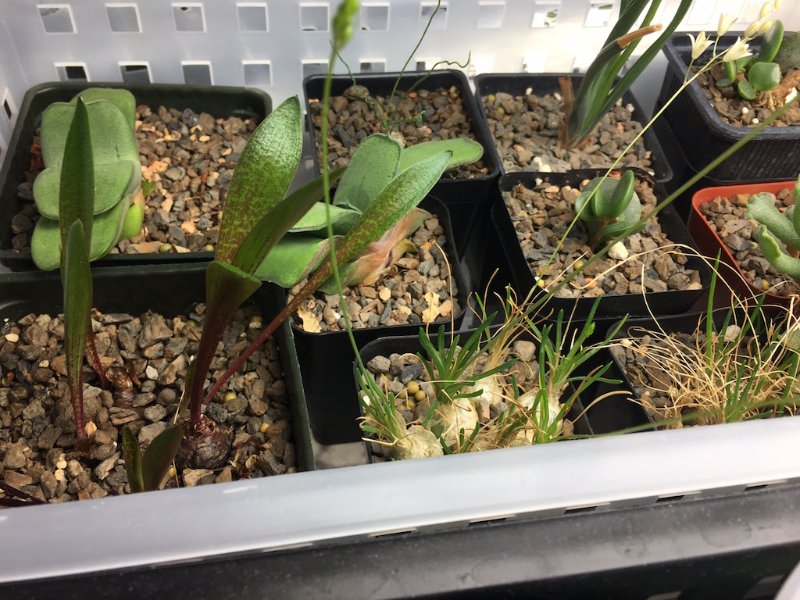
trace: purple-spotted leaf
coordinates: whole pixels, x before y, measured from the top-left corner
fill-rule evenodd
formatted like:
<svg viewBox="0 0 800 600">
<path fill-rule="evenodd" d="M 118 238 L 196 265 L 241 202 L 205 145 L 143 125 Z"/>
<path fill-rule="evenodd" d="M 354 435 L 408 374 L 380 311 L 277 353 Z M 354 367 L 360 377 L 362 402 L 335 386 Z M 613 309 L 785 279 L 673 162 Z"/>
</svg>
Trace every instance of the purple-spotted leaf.
<svg viewBox="0 0 800 600">
<path fill-rule="evenodd" d="M 302 126 L 300 105 L 296 96 L 285 101 L 259 125 L 252 135 L 240 158 L 232 179 L 226 200 L 215 257 L 218 261 L 232 263 L 240 246 L 256 223 L 283 199 L 293 178 L 301 157 L 302 145 Z"/>
<path fill-rule="evenodd" d="M 142 460 L 139 443 L 137 439 L 126 425 L 122 431 L 122 452 L 129 483 L 133 493 L 145 491 L 142 473 Z"/>
<path fill-rule="evenodd" d="M 150 444 L 144 453 L 141 462 L 141 470 L 143 487 L 144 491 L 157 490 L 175 457 L 180 446 L 183 435 L 183 428 L 177 425 L 170 425 L 159 434 Z"/>
</svg>

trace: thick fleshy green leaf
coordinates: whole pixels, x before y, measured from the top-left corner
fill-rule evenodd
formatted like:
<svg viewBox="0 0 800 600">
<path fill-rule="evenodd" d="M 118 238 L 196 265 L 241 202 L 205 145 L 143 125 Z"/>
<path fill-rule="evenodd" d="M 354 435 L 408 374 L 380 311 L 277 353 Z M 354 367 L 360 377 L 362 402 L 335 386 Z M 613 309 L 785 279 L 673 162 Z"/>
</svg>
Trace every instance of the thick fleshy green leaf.
<svg viewBox="0 0 800 600">
<path fill-rule="evenodd" d="M 121 235 L 121 239 L 130 239 L 137 236 L 141 231 L 145 212 L 144 211 L 143 203 L 135 201 L 129 207 L 124 219 Z"/>
<path fill-rule="evenodd" d="M 780 67 L 777 63 L 769 62 L 757 62 L 751 66 L 748 72 L 748 80 L 755 91 L 767 91 L 772 89 L 780 83 L 781 79 L 781 74 Z"/>
<path fill-rule="evenodd" d="M 142 458 L 139 444 L 137 439 L 126 425 L 122 432 L 122 452 L 125 462 L 125 466 L 132 493 L 136 493 L 145 491 L 142 473 Z"/>
<path fill-rule="evenodd" d="M 336 191 L 333 202 L 337 205 L 349 207 L 362 212 L 377 195 L 397 175 L 401 152 L 401 147 L 398 142 L 383 134 L 373 134 L 364 140 L 358 147 L 349 162 L 347 171 L 342 178 L 341 182 Z"/>
<path fill-rule="evenodd" d="M 398 171 L 402 171 L 414 163 L 443 151 L 448 151 L 453 154 L 447 167 L 447 170 L 463 165 L 475 162 L 483 156 L 483 147 L 475 141 L 463 138 L 454 138 L 456 139 L 439 140 L 424 142 L 403 149 L 401 155 Z"/>
<path fill-rule="evenodd" d="M 256 277 L 263 281 L 271 281 L 285 288 L 289 288 L 295 285 L 320 265 L 328 250 L 328 240 L 306 235 L 288 235 L 276 244 L 259 266 L 255 273 Z"/>
<path fill-rule="evenodd" d="M 782 44 L 784 35 L 784 26 L 780 20 L 775 20 L 772 26 L 762 38 L 758 59 L 761 62 L 769 63 L 774 60 Z"/>
<path fill-rule="evenodd" d="M 70 102 L 74 103 L 78 97 L 82 98 L 86 103 L 103 100 L 113 103 L 121 112 L 133 131 L 135 125 L 136 113 L 136 100 L 133 94 L 129 91 L 125 89 L 115 88 L 102 88 L 95 87 L 88 88 L 79 93 L 80 94 Z"/>
<path fill-rule="evenodd" d="M 302 148 L 302 126 L 300 105 L 296 96 L 286 100 L 258 126 L 250 138 L 235 169 L 226 200 L 215 256 L 218 261 L 231 263 L 245 238 L 260 219 L 283 200 L 300 161 Z"/>
<path fill-rule="evenodd" d="M 132 183 L 138 185 L 140 178 L 140 165 L 127 160 L 121 160 L 109 163 L 94 162 L 95 179 L 94 184 L 94 197 L 92 213 L 96 215 L 107 211 L 114 207 L 126 195 L 130 193 Z M 43 170 L 35 180 L 33 189 L 39 213 L 47 218 L 58 219 L 61 165 Z"/>
<path fill-rule="evenodd" d="M 746 78 L 738 81 L 736 85 L 737 91 L 742 98 L 748 100 L 752 100 L 756 98 L 757 94 L 750 82 Z"/>
<path fill-rule="evenodd" d="M 316 202 L 309 210 L 289 231 L 292 233 L 311 233 L 315 232 L 323 236 L 327 235 L 327 218 L 325 202 Z M 360 215 L 360 211 L 342 206 L 330 205 L 330 211 L 333 230 L 335 235 L 346 233 L 358 219 Z"/>
<path fill-rule="evenodd" d="M 800 281 L 800 259 L 787 255 L 780 247 L 777 240 L 766 227 L 760 226 L 758 236 L 759 248 L 764 256 L 774 268 L 786 274 L 795 279 Z"/>
<path fill-rule="evenodd" d="M 177 425 L 170 425 L 159 434 L 149 445 L 142 458 L 141 467 L 143 487 L 144 491 L 157 490 L 161 482 L 174 459 L 180 446 L 183 435 L 183 429 Z"/>
<path fill-rule="evenodd" d="M 451 156 L 451 152 L 442 152 L 413 164 L 401 173 L 384 188 L 366 209 L 358 221 L 337 247 L 337 258 L 340 263 L 349 261 L 358 256 L 369 243 L 378 240 L 420 202 L 428 193 L 439 179 L 449 163 Z M 330 272 L 329 262 L 322 267 Z"/>
<path fill-rule="evenodd" d="M 87 254 L 87 245 L 83 226 L 80 220 L 75 220 L 70 227 L 67 236 L 64 265 L 61 274 L 63 286 L 64 320 L 64 343 L 68 384 L 79 438 L 83 436 L 83 408 L 81 374 L 86 339 L 90 326 L 90 315 L 92 300 L 92 279 Z"/>
<path fill-rule="evenodd" d="M 297 190 L 262 216 L 243 240 L 236 254 L 232 264 L 243 271 L 249 273 L 254 273 L 269 251 L 286 233 L 316 202 L 323 194 L 323 179 L 319 177 Z M 330 180 L 333 184 L 341 175 L 344 169 L 338 169 L 330 174 Z"/>
</svg>

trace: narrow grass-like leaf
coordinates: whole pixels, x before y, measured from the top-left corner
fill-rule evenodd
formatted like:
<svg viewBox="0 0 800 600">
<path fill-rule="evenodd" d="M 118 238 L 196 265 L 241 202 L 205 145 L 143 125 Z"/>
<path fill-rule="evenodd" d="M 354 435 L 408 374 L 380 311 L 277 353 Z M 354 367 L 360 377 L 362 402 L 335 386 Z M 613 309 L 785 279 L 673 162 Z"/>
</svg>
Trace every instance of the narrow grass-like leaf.
<svg viewBox="0 0 800 600">
<path fill-rule="evenodd" d="M 175 425 L 170 425 L 159 434 L 150 444 L 142 457 L 141 468 L 143 487 L 145 491 L 157 490 L 161 482 L 174 459 L 180 446 L 183 433 L 182 427 Z"/>
<path fill-rule="evenodd" d="M 401 155 L 401 146 L 397 141 L 383 134 L 376 134 L 368 137 L 360 143 L 349 162 L 347 171 L 342 178 L 333 199 L 335 205 L 346 206 L 362 212 L 388 183 L 396 176 Z"/>
<path fill-rule="evenodd" d="M 142 462 L 139 441 L 126 425 L 122 431 L 122 452 L 129 483 L 133 493 L 145 491 L 142 473 Z"/>
<path fill-rule="evenodd" d="M 235 170 L 226 200 L 215 256 L 218 261 L 232 263 L 241 243 L 263 215 L 283 200 L 300 161 L 302 148 L 302 127 L 300 105 L 296 96 L 285 101 L 261 123 L 251 136 Z"/>
</svg>

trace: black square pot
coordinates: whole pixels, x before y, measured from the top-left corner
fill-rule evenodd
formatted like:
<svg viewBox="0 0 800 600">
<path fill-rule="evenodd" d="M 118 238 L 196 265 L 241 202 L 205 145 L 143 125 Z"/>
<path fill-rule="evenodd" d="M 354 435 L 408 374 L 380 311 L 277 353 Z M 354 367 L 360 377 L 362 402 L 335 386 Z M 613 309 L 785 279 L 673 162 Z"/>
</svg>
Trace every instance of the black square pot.
<svg viewBox="0 0 800 600">
<path fill-rule="evenodd" d="M 439 198 L 450 210 L 456 236 L 455 240 L 456 248 L 463 254 L 471 230 L 475 221 L 479 207 L 484 204 L 493 184 L 501 172 L 493 148 L 493 142 L 466 77 L 460 70 L 437 70 L 430 73 L 414 72 L 400 73 L 378 73 L 356 74 L 352 78 L 347 75 L 335 75 L 332 81 L 331 96 L 340 95 L 355 83 L 367 88 L 371 95 L 389 96 L 399 76 L 398 90 L 404 91 L 416 84 L 416 89 L 428 90 L 455 87 L 459 92 L 463 108 L 475 138 L 484 148 L 482 160 L 488 171 L 488 175 L 466 179 L 443 178 L 433 187 L 432 194 Z M 303 83 L 308 124 L 314 145 L 314 167 L 317 174 L 321 173 L 316 129 L 309 99 L 322 99 L 324 76 L 314 75 L 306 78 Z"/>
<path fill-rule="evenodd" d="M 194 86 L 174 84 L 128 84 L 116 82 L 53 82 L 40 84 L 29 89 L 24 96 L 5 160 L 0 171 L 0 263 L 12 270 L 28 270 L 36 268 L 31 259 L 30 251 L 20 252 L 12 250 L 11 220 L 21 207 L 16 188 L 23 181 L 28 168 L 31 146 L 36 129 L 40 126 L 42 112 L 53 102 L 67 102 L 86 87 L 125 88 L 135 96 L 137 105 L 145 104 L 155 111 L 161 106 L 183 110 L 188 108 L 198 113 L 206 112 L 220 118 L 235 117 L 263 120 L 272 110 L 271 98 L 259 89 L 219 86 Z M 211 251 L 182 253 L 109 254 L 94 263 L 100 266 L 209 260 L 214 256 Z"/>
</svg>

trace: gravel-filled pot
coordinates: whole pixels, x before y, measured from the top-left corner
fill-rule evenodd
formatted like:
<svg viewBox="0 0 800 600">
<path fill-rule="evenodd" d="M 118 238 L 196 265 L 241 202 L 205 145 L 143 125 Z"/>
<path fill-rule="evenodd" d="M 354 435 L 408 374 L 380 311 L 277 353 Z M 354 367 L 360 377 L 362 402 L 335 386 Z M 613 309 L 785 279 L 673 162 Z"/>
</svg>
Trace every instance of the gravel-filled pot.
<svg viewBox="0 0 800 600">
<path fill-rule="evenodd" d="M 688 229 L 701 253 L 713 260 L 719 252 L 720 260 L 720 275 L 740 301 L 754 304 L 759 296 L 764 295 L 764 302 L 769 311 L 776 307 L 789 307 L 792 296 L 800 292 L 800 285 L 788 276 L 776 270 L 764 257 L 755 238 L 759 223 L 746 215 L 747 204 L 751 196 L 765 191 L 774 195 L 776 204 L 781 212 L 794 203 L 793 189 L 795 180 L 710 187 L 700 189 L 692 197 Z M 727 305 L 730 301 L 727 286 L 717 285 L 719 301 Z"/>
<path fill-rule="evenodd" d="M 205 264 L 196 263 L 181 265 L 151 265 L 147 267 L 111 267 L 94 271 L 93 326 L 98 353 L 111 385 L 104 390 L 93 369 L 83 367 L 85 421 L 96 426 L 89 436 L 89 452 L 77 452 L 74 422 L 66 388 L 63 342 L 62 292 L 58 274 L 34 272 L 5 275 L 0 283 L 0 315 L 3 319 L 0 350 L 3 378 L 0 388 L 0 477 L 5 483 L 44 501 L 94 498 L 130 492 L 121 449 L 122 427 L 128 427 L 144 447 L 172 421 L 180 399 L 187 366 L 199 338 L 204 308 Z M 312 469 L 314 465 L 307 413 L 296 392 L 302 388 L 290 325 L 286 323 L 232 379 L 225 393 L 207 405 L 205 414 L 232 443 L 221 465 L 198 465 L 192 458 L 161 484 L 166 487 L 189 486 Z M 211 377 L 218 376 L 286 300 L 279 287 L 265 284 L 234 317 L 212 364 Z"/>
<path fill-rule="evenodd" d="M 749 133 L 751 127 L 744 124 L 738 127 L 722 117 L 714 105 L 717 96 L 696 80 L 669 105 L 663 115 L 677 138 L 685 154 L 690 167 L 695 171 L 699 171 L 729 147 Z M 800 126 L 783 123 L 773 125 L 760 133 L 709 173 L 710 177 L 730 182 L 746 180 L 765 180 L 796 177 L 800 158 Z M 673 35 L 663 48 L 668 64 L 659 100 L 660 107 L 677 91 L 685 79 L 691 54 L 691 42 L 685 33 Z M 727 35 L 720 37 L 718 51 L 723 51 L 736 40 L 736 36 Z M 749 117 L 756 116 L 757 112 L 750 109 Z"/>
<path fill-rule="evenodd" d="M 371 286 L 356 285 L 346 293 L 350 317 L 357 319 L 368 311 L 377 317 L 371 319 L 376 325 L 370 326 L 370 319 L 356 323 L 352 332 L 359 348 L 375 339 L 388 335 L 414 334 L 427 322 L 434 328 L 443 325 L 457 329 L 464 315 L 469 290 L 453 243 L 454 235 L 447 208 L 434 197 L 429 196 L 419 205 L 433 214 L 439 225 L 431 234 L 436 237 L 436 244 L 427 250 L 421 247 L 432 242 L 419 240 L 429 235 L 425 232 L 415 241 L 420 251 L 418 255 L 405 254 Z M 304 390 L 314 437 L 323 444 L 354 442 L 360 439 L 357 423 L 359 410 L 350 374 L 354 352 L 345 330 L 338 297 L 317 292 L 294 317 L 292 326 L 303 377 Z M 424 311 L 434 309 L 433 302 L 439 305 L 439 313 L 424 317 Z M 318 333 L 307 331 L 308 320 L 319 327 Z M 312 311 L 320 312 L 319 317 L 309 316 Z M 439 275 L 430 275 L 435 268 Z"/>
<path fill-rule="evenodd" d="M 587 314 L 595 296 L 603 296 L 597 311 L 597 319 L 624 315 L 675 314 L 688 310 L 707 289 L 710 281 L 710 272 L 705 263 L 692 253 L 693 244 L 685 225 L 672 207 L 668 206 L 652 219 L 641 232 L 627 236 L 618 252 L 611 251 L 587 270 L 582 266 L 591 254 L 583 223 L 577 223 L 570 232 L 557 256 L 561 266 L 549 264 L 555 245 L 564 235 L 575 216 L 574 203 L 582 186 L 593 178 L 604 175 L 604 170 L 579 170 L 563 174 L 541 173 L 517 173 L 503 176 L 500 180 L 497 198 L 492 208 L 492 218 L 508 260 L 516 289 L 524 297 L 532 288 L 553 288 L 559 281 L 558 273 L 565 269 L 582 271 L 542 306 L 543 314 L 562 309 L 568 314 L 575 309 L 577 318 Z M 642 215 L 652 209 L 664 194 L 648 174 L 637 172 L 635 188 L 642 202 Z M 642 256 L 642 263 L 634 259 Z"/>
<path fill-rule="evenodd" d="M 569 76 L 576 92 L 584 76 L 573 74 L 513 74 L 480 74 L 475 81 L 478 105 L 494 141 L 494 149 L 503 173 L 522 171 L 543 171 L 562 172 L 573 169 L 610 167 L 625 147 L 650 119 L 629 89 L 621 99 L 601 121 L 585 143 L 575 149 L 567 150 L 558 148 L 558 132 L 562 114 L 562 100 L 558 78 Z M 658 182 L 668 186 L 673 177 L 672 168 L 654 132 L 650 129 L 643 134 L 630 153 L 621 160 L 620 167 L 637 167 L 652 172 Z"/>
<path fill-rule="evenodd" d="M 101 265 L 133 264 L 211 259 L 216 241 L 224 198 L 238 157 L 256 125 L 272 111 L 271 98 L 259 89 L 219 86 L 196 86 L 172 84 L 142 84 L 67 82 L 42 83 L 29 89 L 24 98 L 0 176 L 0 262 L 12 269 L 31 269 L 30 236 L 39 214 L 33 201 L 32 190 L 33 180 L 42 167 L 39 139 L 42 112 L 53 102 L 67 102 L 87 87 L 125 88 L 134 95 L 136 102 L 136 133 L 143 179 L 154 185 L 147 197 L 142 234 L 131 240 L 121 240 L 107 256 L 97 262 Z"/>
<path fill-rule="evenodd" d="M 424 417 L 426 396 L 432 393 L 428 376 L 418 356 L 427 356 L 417 335 L 384 337 L 373 341 L 360 350 L 359 355 L 371 376 L 396 394 L 396 410 L 405 423 L 412 438 L 418 432 L 419 424 Z M 573 400 L 560 429 L 565 437 L 607 434 L 642 425 L 647 421 L 641 408 L 621 395 L 610 395 L 594 403 L 599 384 L 592 384 Z M 534 387 L 528 369 L 532 366 L 535 370 L 538 357 L 538 341 L 528 332 L 514 342 L 511 354 L 518 362 L 500 375 L 509 380 L 514 375 L 521 393 Z M 369 455 L 371 462 L 387 460 L 387 446 L 369 441 Z M 603 366 L 597 354 L 576 371 L 577 376 L 585 376 Z M 487 419 L 496 417 L 492 408 L 475 406 L 478 422 L 485 427 Z M 576 391 L 575 384 L 570 383 L 558 401 L 563 404 L 570 401 Z M 362 396 L 358 366 L 354 365 L 356 388 Z M 461 345 L 465 342 L 473 330 L 459 332 Z M 518 436 L 518 440 L 510 444 L 530 444 L 531 440 Z M 611 360 L 606 351 L 600 353 L 607 364 Z M 438 345 L 438 335 L 430 334 L 433 345 Z M 472 422 L 461 424 L 470 433 Z M 447 334 L 445 345 L 449 347 L 451 336 Z M 466 399 L 455 401 L 463 404 L 472 402 Z M 479 450 L 497 449 L 486 447 Z"/>
<path fill-rule="evenodd" d="M 361 141 L 372 133 L 380 132 L 392 135 L 406 145 L 432 140 L 465 137 L 475 140 L 483 146 L 484 153 L 480 161 L 446 172 L 432 192 L 450 208 L 456 229 L 458 251 L 463 253 L 467 238 L 477 214 L 479 206 L 484 203 L 500 171 L 489 134 L 465 75 L 457 70 L 438 70 L 433 72 L 381 73 L 356 74 L 354 79 L 345 75 L 333 76 L 330 107 L 329 152 L 331 166 L 344 166 Z M 321 104 L 324 76 L 310 76 L 303 82 L 309 131 L 313 132 L 315 144 L 314 158 L 316 173 L 320 172 L 320 141 Z M 391 96 L 396 84 L 395 96 Z"/>
</svg>

